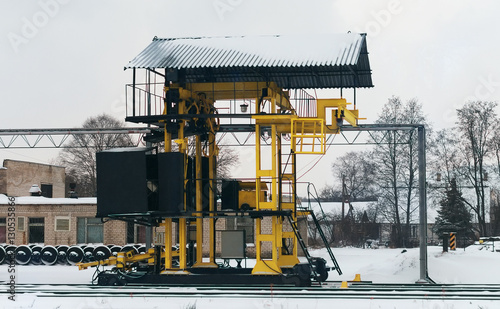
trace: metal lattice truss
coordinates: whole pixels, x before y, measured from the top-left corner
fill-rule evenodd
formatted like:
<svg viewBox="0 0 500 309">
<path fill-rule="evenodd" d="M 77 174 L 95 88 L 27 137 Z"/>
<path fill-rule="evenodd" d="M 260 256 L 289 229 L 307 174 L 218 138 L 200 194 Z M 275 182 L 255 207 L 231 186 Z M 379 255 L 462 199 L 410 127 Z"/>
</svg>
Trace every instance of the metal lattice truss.
<svg viewBox="0 0 500 309">
<path fill-rule="evenodd" d="M 427 223 L 426 171 L 426 156 L 425 127 L 420 124 L 369 124 L 371 125 L 343 126 L 339 128 L 339 134 L 333 134 L 330 136 L 341 136 L 344 140 L 343 144 L 372 144 L 383 143 L 389 132 L 402 131 L 418 131 L 419 189 L 420 249 L 420 281 L 425 282 L 429 280 L 427 273 L 427 233 L 426 229 Z M 145 135 L 152 134 L 156 129 L 148 127 L 146 128 L 122 128 L 88 129 L 18 129 L 0 130 L 0 144 L 1 148 L 65 148 L 64 143 L 68 141 L 70 136 L 86 134 L 128 134 L 139 135 L 138 144 L 143 141 Z M 234 132 L 242 132 L 241 128 L 234 130 L 222 128 L 222 135 L 218 138 L 219 143 L 226 136 L 233 136 L 239 145 L 246 145 L 253 133 L 249 132 L 247 137 L 240 140 Z M 367 142 L 360 137 L 361 132 L 368 132 L 371 138 L 372 142 Z M 404 139 L 397 138 L 398 142 L 405 143 Z M 326 143 L 334 144 L 334 138 Z"/>
<path fill-rule="evenodd" d="M 68 148 L 67 143 L 71 139 L 69 137 L 86 134 L 116 134 L 137 135 L 137 144 L 140 144 L 143 140 L 144 135 L 151 133 L 151 128 L 103 128 L 95 129 L 73 128 L 60 128 L 56 129 L 0 129 L 0 149 L 3 148 L 17 149 L 22 148 Z"/>
<path fill-rule="evenodd" d="M 73 128 L 41 129 L 0 129 L 0 148 L 8 149 L 39 148 L 68 148 L 67 143 L 72 136 L 86 134 L 119 134 L 136 135 L 137 146 L 143 142 L 143 138 L 159 128 L 141 127 L 143 128 L 103 128 L 95 129 Z M 333 134 L 328 137 L 326 145 L 358 145 L 381 144 L 385 143 L 386 137 L 389 132 L 398 131 L 406 131 L 416 129 L 417 125 L 386 125 L 373 124 L 369 125 L 360 125 L 357 127 L 345 126 L 341 128 L 339 134 Z M 224 146 L 254 146 L 254 128 L 252 127 L 245 133 L 237 133 L 242 131 L 237 129 L 236 132 L 232 132 L 231 128 L 226 128 L 218 135 L 217 142 L 225 141 Z M 381 132 L 378 136 L 373 132 Z M 400 143 L 406 143 L 403 139 Z"/>
<path fill-rule="evenodd" d="M 396 137 L 392 136 L 393 140 L 392 143 L 403 144 L 408 144 L 408 137 L 403 133 L 410 131 L 415 130 L 421 125 L 407 124 L 369 124 L 365 125 L 358 125 L 357 127 L 347 126 L 342 126 L 338 134 L 329 134 L 326 140 L 326 146 L 335 145 L 339 146 L 358 145 L 376 145 L 389 143 L 387 142 L 389 134 L 396 133 Z M 217 138 L 217 143 L 220 144 L 224 140 L 224 146 L 255 146 L 254 127 L 249 128 L 248 132 L 242 133 L 240 129 L 232 131 L 228 128 L 221 127 L 222 129 Z M 284 136 L 284 143 L 290 140 L 289 136 Z M 262 136 L 262 141 L 268 145 L 268 141 Z"/>
</svg>

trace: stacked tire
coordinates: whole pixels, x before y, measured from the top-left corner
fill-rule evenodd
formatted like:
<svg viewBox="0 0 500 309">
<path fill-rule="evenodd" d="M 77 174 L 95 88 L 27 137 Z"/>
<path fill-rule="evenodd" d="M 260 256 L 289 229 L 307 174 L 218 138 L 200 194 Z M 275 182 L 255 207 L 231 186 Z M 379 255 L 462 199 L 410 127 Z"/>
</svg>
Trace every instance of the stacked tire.
<svg viewBox="0 0 500 309">
<path fill-rule="evenodd" d="M 115 245 L 98 245 L 94 246 L 88 245 L 77 245 L 69 246 L 65 245 L 53 246 L 50 245 L 44 246 L 33 244 L 31 245 L 0 245 L 0 264 L 4 264 L 11 263 L 11 259 L 15 259 L 16 265 L 54 265 L 58 264 L 65 265 L 75 265 L 82 262 L 89 262 L 107 259 L 112 256 L 116 256 L 118 252 L 134 250 L 135 254 L 145 252 L 145 247 L 142 245 L 127 245 L 123 247 Z"/>
</svg>

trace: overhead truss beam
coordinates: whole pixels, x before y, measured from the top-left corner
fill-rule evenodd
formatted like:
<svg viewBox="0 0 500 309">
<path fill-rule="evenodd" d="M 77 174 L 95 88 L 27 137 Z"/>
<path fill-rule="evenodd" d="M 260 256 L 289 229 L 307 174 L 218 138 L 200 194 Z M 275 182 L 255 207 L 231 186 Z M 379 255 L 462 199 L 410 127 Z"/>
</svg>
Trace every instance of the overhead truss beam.
<svg viewBox="0 0 500 309">
<path fill-rule="evenodd" d="M 143 128 L 100 128 L 96 129 L 76 128 L 64 128 L 42 129 L 0 129 L 0 149 L 3 148 L 17 149 L 21 148 L 68 148 L 67 141 L 72 140 L 68 137 L 86 134 L 115 134 L 137 135 L 138 137 L 137 142 L 139 143 L 143 140 L 143 136 L 152 132 L 152 128 L 141 127 Z"/>
</svg>

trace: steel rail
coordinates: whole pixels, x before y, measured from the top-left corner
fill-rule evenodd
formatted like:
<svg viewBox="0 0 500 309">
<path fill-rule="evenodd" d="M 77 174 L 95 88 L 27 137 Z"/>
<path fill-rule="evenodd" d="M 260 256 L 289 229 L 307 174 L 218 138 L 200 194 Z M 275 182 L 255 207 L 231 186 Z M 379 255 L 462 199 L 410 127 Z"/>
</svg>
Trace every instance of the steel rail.
<svg viewBox="0 0 500 309">
<path fill-rule="evenodd" d="M 500 285 L 409 285 L 353 284 L 346 289 L 339 288 L 340 283 L 336 283 L 335 286 L 322 286 L 306 288 L 300 287 L 229 287 L 225 286 L 217 287 L 200 286 L 194 287 L 150 286 L 138 286 L 106 287 L 87 285 L 16 285 L 16 294 L 29 294 L 36 293 L 36 297 L 130 297 L 131 295 L 145 297 L 199 298 L 277 298 L 300 299 L 411 299 L 438 300 L 500 300 Z M 3 290 L 0 294 L 6 294 L 7 290 Z"/>
</svg>

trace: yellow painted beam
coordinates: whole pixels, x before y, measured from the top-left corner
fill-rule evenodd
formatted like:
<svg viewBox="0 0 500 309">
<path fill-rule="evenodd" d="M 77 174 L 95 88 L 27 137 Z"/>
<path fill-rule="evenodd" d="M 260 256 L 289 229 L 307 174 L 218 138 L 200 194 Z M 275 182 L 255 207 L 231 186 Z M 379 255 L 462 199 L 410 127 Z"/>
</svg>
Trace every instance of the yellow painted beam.
<svg viewBox="0 0 500 309">
<path fill-rule="evenodd" d="M 186 251 L 187 243 L 187 229 L 186 218 L 185 218 L 180 217 L 179 220 L 178 224 L 179 230 L 179 268 L 183 270 L 187 268 L 187 249 Z"/>
<path fill-rule="evenodd" d="M 274 210 L 275 206 L 276 205 L 272 202 L 262 202 L 262 200 L 259 204 L 259 209 L 262 210 L 266 209 L 267 210 Z"/>
<path fill-rule="evenodd" d="M 273 170 L 257 170 L 256 172 L 256 176 L 259 177 L 273 177 L 274 175 Z"/>
<path fill-rule="evenodd" d="M 209 183 L 210 187 L 209 194 L 209 209 L 210 213 L 209 226 L 209 240 L 210 244 L 209 255 L 209 259 L 211 263 L 215 263 L 215 226 L 215 221 L 214 216 L 212 212 L 216 210 L 214 191 L 216 187 L 215 179 L 217 178 L 215 165 L 216 149 L 215 132 L 209 134 Z"/>
<path fill-rule="evenodd" d="M 256 264 L 252 270 L 252 275 L 278 275 L 282 274 L 281 268 L 279 267 L 275 261 L 271 260 L 259 260 Z"/>
<path fill-rule="evenodd" d="M 202 206 L 202 176 L 201 139 L 199 135 L 195 135 L 195 175 L 196 179 L 195 183 L 196 195 L 195 194 L 196 202 L 196 209 L 197 213 L 194 215 L 198 217 L 196 220 L 196 260 L 198 263 L 202 263 L 203 251 L 203 220 L 201 217 Z"/>
<path fill-rule="evenodd" d="M 274 241 L 274 235 L 272 234 L 259 234 L 261 235 L 257 235 L 256 240 L 257 241 L 265 241 L 270 242 Z"/>
<path fill-rule="evenodd" d="M 172 219 L 170 218 L 165 218 L 164 222 L 161 224 L 164 226 L 165 232 L 165 269 L 171 269 L 172 267 L 172 254 L 171 250 L 172 246 Z"/>
</svg>

